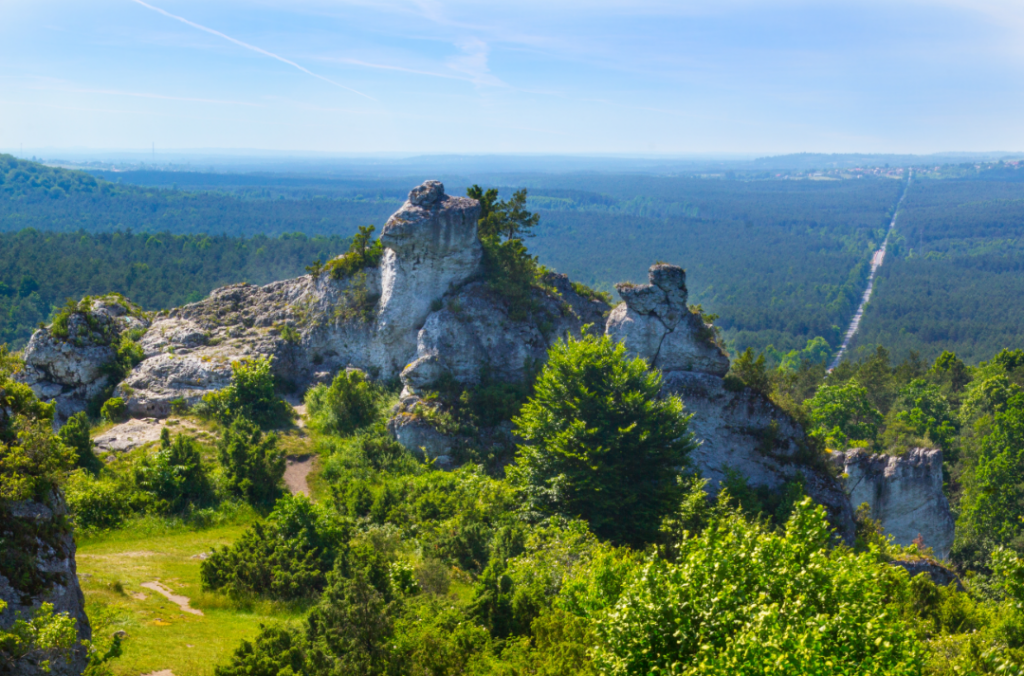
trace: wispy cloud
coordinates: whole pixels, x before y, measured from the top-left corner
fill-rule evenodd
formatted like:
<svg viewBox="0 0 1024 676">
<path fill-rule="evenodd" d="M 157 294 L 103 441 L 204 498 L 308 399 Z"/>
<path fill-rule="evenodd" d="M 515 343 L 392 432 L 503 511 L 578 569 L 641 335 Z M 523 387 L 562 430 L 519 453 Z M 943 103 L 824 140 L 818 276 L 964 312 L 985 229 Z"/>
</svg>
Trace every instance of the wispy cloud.
<svg viewBox="0 0 1024 676">
<path fill-rule="evenodd" d="M 462 73 L 470 78 L 474 83 L 495 86 L 503 86 L 504 84 L 501 80 L 490 73 L 488 62 L 489 48 L 487 43 L 478 38 L 468 38 L 455 45 L 462 51 L 461 55 L 449 59 L 447 63 L 452 70 Z"/>
<path fill-rule="evenodd" d="M 378 101 L 374 97 L 337 82 L 326 77 L 313 72 L 295 62 L 256 46 L 249 44 L 218 31 L 173 14 L 140 0 L 130 0 L 133 2 L 165 16 L 226 40 L 242 47 L 269 57 L 291 66 L 311 76 L 348 91 L 371 100 Z"/>
<path fill-rule="evenodd" d="M 114 90 L 92 89 L 60 87 L 53 87 L 33 86 L 29 89 L 62 91 L 73 93 L 81 93 L 111 95 L 153 99 L 203 103 L 236 105 L 254 107 L 267 107 L 261 104 L 238 101 L 175 96 L 141 92 L 130 92 Z"/>
</svg>

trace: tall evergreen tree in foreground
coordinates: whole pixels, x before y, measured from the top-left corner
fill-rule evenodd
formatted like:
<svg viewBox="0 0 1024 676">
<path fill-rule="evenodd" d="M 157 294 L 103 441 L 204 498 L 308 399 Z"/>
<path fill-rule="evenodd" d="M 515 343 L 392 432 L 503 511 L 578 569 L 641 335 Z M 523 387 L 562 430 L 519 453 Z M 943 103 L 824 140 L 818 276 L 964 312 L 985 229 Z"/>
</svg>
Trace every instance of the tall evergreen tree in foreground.
<svg viewBox="0 0 1024 676">
<path fill-rule="evenodd" d="M 678 506 L 682 490 L 677 478 L 693 446 L 682 402 L 676 397 L 660 398 L 661 375 L 639 358 L 629 359 L 624 346 L 604 337 L 586 336 L 578 339 L 571 337 L 558 342 L 549 352 L 549 359 L 535 385 L 535 393 L 514 421 L 519 435 L 528 442 L 519 448 L 516 465 L 508 470 L 511 479 L 521 490 L 537 514 L 558 514 L 586 519 L 596 534 L 617 543 L 640 545 L 655 540 L 660 518 Z"/>
</svg>

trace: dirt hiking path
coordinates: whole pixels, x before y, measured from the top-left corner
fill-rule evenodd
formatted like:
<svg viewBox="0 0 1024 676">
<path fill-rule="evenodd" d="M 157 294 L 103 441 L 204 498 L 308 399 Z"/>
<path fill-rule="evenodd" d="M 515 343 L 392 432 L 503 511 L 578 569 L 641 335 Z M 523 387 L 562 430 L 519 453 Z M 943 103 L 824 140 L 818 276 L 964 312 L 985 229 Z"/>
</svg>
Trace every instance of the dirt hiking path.
<svg viewBox="0 0 1024 676">
<path fill-rule="evenodd" d="M 292 495 L 302 494 L 308 497 L 310 493 L 308 482 L 308 476 L 313 468 L 314 456 L 308 455 L 295 455 L 287 456 L 286 461 L 286 469 L 283 477 L 286 487 Z"/>
<path fill-rule="evenodd" d="M 189 597 L 174 594 L 171 590 L 158 582 L 148 582 L 140 584 L 140 586 L 160 594 L 179 607 L 182 611 L 201 616 L 203 616 L 203 611 L 189 607 Z"/>
</svg>

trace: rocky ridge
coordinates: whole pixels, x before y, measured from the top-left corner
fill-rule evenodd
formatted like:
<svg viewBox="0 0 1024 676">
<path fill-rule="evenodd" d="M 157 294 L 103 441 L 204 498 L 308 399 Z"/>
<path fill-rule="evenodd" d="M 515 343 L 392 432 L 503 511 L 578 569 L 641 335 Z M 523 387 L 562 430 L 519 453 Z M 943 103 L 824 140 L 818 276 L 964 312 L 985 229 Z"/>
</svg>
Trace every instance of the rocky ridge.
<svg viewBox="0 0 1024 676">
<path fill-rule="evenodd" d="M 232 361 L 261 356 L 272 356 L 274 373 L 300 391 L 346 368 L 358 368 L 378 380 L 400 379 L 403 385 L 402 401 L 388 427 L 401 444 L 415 452 L 436 458 L 440 467 L 452 462 L 449 450 L 459 441 L 441 432 L 417 411 L 423 395 L 445 378 L 467 386 L 478 383 L 484 371 L 504 381 L 521 381 L 562 335 L 579 335 L 586 326 L 624 343 L 628 350 L 664 373 L 664 392 L 678 394 L 693 415 L 691 426 L 699 443 L 693 462 L 715 491 L 731 470 L 745 475 L 750 485 L 775 489 L 798 479 L 813 498 L 826 505 L 844 538 L 853 537 L 853 509 L 842 487 L 827 469 L 807 463 L 807 441 L 799 425 L 764 396 L 745 388 L 727 388 L 728 357 L 717 343 L 713 329 L 689 305 L 684 270 L 661 263 L 650 268 L 648 285 L 619 284 L 620 304 L 614 307 L 578 294 L 566 276 L 551 274 L 532 292 L 534 309 L 526 318 L 515 317 L 481 275 L 482 247 L 476 229 L 480 206 L 475 200 L 445 195 L 442 184 L 431 180 L 415 189 L 383 228 L 381 241 L 385 248 L 380 264 L 340 278 L 328 274 L 308 275 L 259 287 L 240 283 L 213 291 L 208 298 L 155 317 L 139 342 L 145 357 L 116 388 L 133 417 L 166 417 L 177 400 L 189 405 L 230 383 Z M 48 331 L 40 330 L 26 351 L 26 360 L 45 376 L 27 380 L 39 395 L 66 410 L 102 386 L 89 378 L 101 371 L 74 367 L 79 361 L 100 365 L 109 354 L 56 346 Z M 512 442 L 511 427 L 486 431 Z"/>
</svg>

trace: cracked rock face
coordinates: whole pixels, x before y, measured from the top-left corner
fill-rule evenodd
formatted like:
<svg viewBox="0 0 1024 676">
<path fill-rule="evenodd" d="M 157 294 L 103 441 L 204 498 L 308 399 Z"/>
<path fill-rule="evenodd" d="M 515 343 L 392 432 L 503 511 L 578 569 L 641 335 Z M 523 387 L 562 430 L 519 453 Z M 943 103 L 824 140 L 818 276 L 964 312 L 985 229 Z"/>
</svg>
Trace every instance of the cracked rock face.
<svg viewBox="0 0 1024 676">
<path fill-rule="evenodd" d="M 376 339 L 372 359 L 386 378 L 400 372 L 416 351 L 416 333 L 423 325 L 436 301 L 463 284 L 478 272 L 483 252 L 477 233 L 480 205 L 476 200 L 445 195 L 443 185 L 436 181 L 428 181 L 410 192 L 408 201 L 387 221 L 380 238 L 385 250 L 381 266 L 381 289 L 379 310 L 376 319 Z"/>
<path fill-rule="evenodd" d="M 780 490 L 787 482 L 798 480 L 803 482 L 805 493 L 828 510 L 831 521 L 841 537 L 852 543 L 854 532 L 853 510 L 840 484 L 828 472 L 809 466 L 801 458 L 806 442 L 805 434 L 797 422 L 762 395 L 748 388 L 735 391 L 726 388 L 723 379 L 711 374 L 682 371 L 665 373 L 662 392 L 677 395 L 684 403 L 686 411 L 692 414 L 690 429 L 699 445 L 690 455 L 694 468 L 709 481 L 708 488 L 715 495 L 730 470 L 744 475 L 751 487 L 763 486 Z"/>
<path fill-rule="evenodd" d="M 35 538 L 34 567 L 49 580 L 45 590 L 37 594 L 27 594 L 13 586 L 13 582 L 0 573 L 0 597 L 9 605 L 0 615 L 0 628 L 9 629 L 18 618 L 29 619 L 34 611 L 46 602 L 53 603 L 55 613 L 66 613 L 76 620 L 77 640 L 92 640 L 92 630 L 84 608 L 84 597 L 78 582 L 75 554 L 75 543 L 71 529 L 59 526 L 67 517 L 67 508 L 61 493 L 51 493 L 44 502 L 26 501 L 10 503 L 9 511 L 0 528 L 5 529 L 12 526 L 37 530 L 41 535 Z M 86 651 L 80 645 L 72 651 L 71 660 L 57 659 L 52 662 L 50 674 L 54 676 L 73 676 L 82 673 L 87 661 Z M 39 666 L 23 660 L 14 665 L 12 671 L 2 673 L 14 676 L 36 676 L 43 673 Z"/>
<path fill-rule="evenodd" d="M 901 456 L 877 455 L 858 449 L 833 454 L 832 460 L 845 474 L 844 487 L 854 508 L 866 503 L 871 506 L 871 517 L 879 521 L 886 533 L 892 535 L 898 544 L 910 546 L 919 535 L 926 547 L 931 547 L 938 558 L 947 559 L 955 537 L 955 523 L 943 490 L 942 451 L 937 449 L 914 448 Z"/>
<path fill-rule="evenodd" d="M 631 354 L 641 357 L 651 365 L 664 371 L 693 371 L 722 376 L 729 370 L 728 357 L 713 340 L 711 329 L 703 323 L 699 315 L 690 311 L 687 305 L 687 293 L 684 270 L 674 265 L 658 264 L 649 269 L 649 285 L 619 285 L 617 289 L 624 302 L 612 310 L 606 325 L 606 334 L 615 340 L 624 343 Z"/>
</svg>

